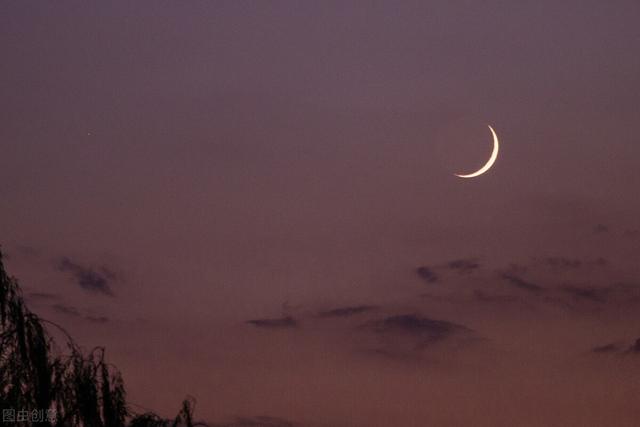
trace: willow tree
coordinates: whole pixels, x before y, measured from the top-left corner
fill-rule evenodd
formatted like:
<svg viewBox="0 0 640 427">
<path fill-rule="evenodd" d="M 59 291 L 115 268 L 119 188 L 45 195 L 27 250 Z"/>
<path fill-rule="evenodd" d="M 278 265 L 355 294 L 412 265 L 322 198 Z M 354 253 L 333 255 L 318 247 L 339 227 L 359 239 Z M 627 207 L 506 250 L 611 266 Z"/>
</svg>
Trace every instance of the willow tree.
<svg viewBox="0 0 640 427">
<path fill-rule="evenodd" d="M 3 421 L 12 416 L 7 411 L 12 411 L 14 421 L 24 426 L 61 427 L 169 427 L 203 425 L 192 421 L 193 400 L 185 400 L 179 413 L 174 420 L 164 419 L 153 413 L 136 414 L 127 407 L 125 388 L 120 372 L 105 361 L 105 348 L 98 347 L 85 354 L 64 329 L 38 316 L 29 310 L 25 304 L 18 281 L 6 273 L 0 250 L 0 408 Z M 57 328 L 63 338 L 64 343 L 62 349 L 46 328 Z M 29 414 L 28 419 L 20 421 L 19 414 Z"/>
</svg>

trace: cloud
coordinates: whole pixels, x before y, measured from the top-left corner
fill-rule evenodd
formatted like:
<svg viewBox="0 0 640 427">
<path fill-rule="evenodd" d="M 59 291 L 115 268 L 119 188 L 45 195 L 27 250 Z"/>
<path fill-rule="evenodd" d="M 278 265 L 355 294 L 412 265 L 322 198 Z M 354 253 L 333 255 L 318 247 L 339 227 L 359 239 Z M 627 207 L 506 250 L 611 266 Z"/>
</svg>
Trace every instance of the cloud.
<svg viewBox="0 0 640 427">
<path fill-rule="evenodd" d="M 638 338 L 632 344 L 628 345 L 618 342 L 611 343 L 599 346 L 592 348 L 592 352 L 600 354 L 611 353 L 629 353 L 640 354 L 640 338 Z"/>
<path fill-rule="evenodd" d="M 430 268 L 425 266 L 421 266 L 416 269 L 416 271 L 417 275 L 427 282 L 429 283 L 433 283 L 437 281 L 438 277 L 434 271 Z"/>
<path fill-rule="evenodd" d="M 63 314 L 77 317 L 81 317 L 81 315 L 77 308 L 70 306 L 62 304 L 55 304 L 51 307 L 56 311 Z"/>
<path fill-rule="evenodd" d="M 438 320 L 413 314 L 392 315 L 383 319 L 368 322 L 361 326 L 374 333 L 377 338 L 377 343 L 374 349 L 376 354 L 397 358 L 402 358 L 419 356 L 422 350 L 444 341 L 458 334 L 471 333 L 470 329 L 462 325 L 443 320 Z"/>
<path fill-rule="evenodd" d="M 292 316 L 286 316 L 281 318 L 263 319 L 250 320 L 246 322 L 257 327 L 273 329 L 292 328 L 297 326 L 297 322 Z"/>
<path fill-rule="evenodd" d="M 606 296 L 610 293 L 611 289 L 609 288 L 585 287 L 571 286 L 568 285 L 561 287 L 561 290 L 570 295 L 576 299 L 588 300 L 594 302 L 602 303 L 606 301 Z"/>
<path fill-rule="evenodd" d="M 609 231 L 609 227 L 606 225 L 602 224 L 598 224 L 594 226 L 593 231 L 595 233 L 605 233 Z"/>
<path fill-rule="evenodd" d="M 109 321 L 109 318 L 105 316 L 97 316 L 88 314 L 84 315 L 75 307 L 63 304 L 58 303 L 51 306 L 57 312 L 65 315 L 83 319 L 93 323 L 105 323 Z"/>
<path fill-rule="evenodd" d="M 473 259 L 459 259 L 451 261 L 446 265 L 449 269 L 457 271 L 462 274 L 468 274 L 472 272 L 480 267 L 479 263 Z"/>
<path fill-rule="evenodd" d="M 601 354 L 606 353 L 612 353 L 617 352 L 621 349 L 620 348 L 619 344 L 615 343 L 611 343 L 603 345 L 592 348 L 592 352 Z"/>
<path fill-rule="evenodd" d="M 112 271 L 105 267 L 100 267 L 97 271 L 90 267 L 83 266 L 73 261 L 66 257 L 63 257 L 57 262 L 56 267 L 60 272 L 69 272 L 73 274 L 75 280 L 80 287 L 91 292 L 101 293 L 110 296 L 114 295 L 111 289 L 111 285 L 114 281 L 118 280 L 118 276 Z"/>
<path fill-rule="evenodd" d="M 375 310 L 379 307 L 374 306 L 362 305 L 357 306 L 351 306 L 338 308 L 331 310 L 318 313 L 320 317 L 347 317 L 371 311 Z"/>
<path fill-rule="evenodd" d="M 105 323 L 109 321 L 109 318 L 105 316 L 99 316 L 88 315 L 84 316 L 85 321 L 86 320 L 95 323 Z"/>
<path fill-rule="evenodd" d="M 627 346 L 618 342 L 619 343 L 611 343 L 599 346 L 592 348 L 592 352 L 601 354 L 608 353 L 629 353 L 640 354 L 640 337 L 631 344 Z"/>
<path fill-rule="evenodd" d="M 507 281 L 512 285 L 519 288 L 530 292 L 537 293 L 543 292 L 544 288 L 534 283 L 526 281 L 523 279 L 515 275 L 505 273 L 502 276 L 503 279 Z"/>
<path fill-rule="evenodd" d="M 437 340 L 442 339 L 456 331 L 469 329 L 465 327 L 451 322 L 440 320 L 435 320 L 427 317 L 423 317 L 413 314 L 398 315 L 390 316 L 383 319 L 371 322 L 368 325 L 374 330 L 379 333 L 396 332 L 405 332 L 413 334 L 428 335 L 431 340 Z"/>
</svg>

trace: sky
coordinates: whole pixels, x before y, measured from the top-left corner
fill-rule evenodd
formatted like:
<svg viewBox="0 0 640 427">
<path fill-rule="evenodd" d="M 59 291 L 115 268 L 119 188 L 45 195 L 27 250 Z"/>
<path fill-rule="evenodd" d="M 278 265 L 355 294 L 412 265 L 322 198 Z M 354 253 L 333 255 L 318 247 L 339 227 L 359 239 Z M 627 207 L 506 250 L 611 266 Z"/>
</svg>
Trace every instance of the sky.
<svg viewBox="0 0 640 427">
<path fill-rule="evenodd" d="M 2 3 L 0 17 L 0 240 L 9 271 L 19 279 L 31 310 L 65 327 L 85 349 L 104 344 L 109 358 L 122 371 L 133 409 L 174 415 L 187 394 L 197 398 L 196 416 L 216 426 L 319 427 L 402 426 L 633 426 L 640 416 L 640 276 L 639 121 L 640 89 L 640 3 L 633 1 L 433 1 L 428 2 L 150 1 L 125 2 L 27 1 Z M 498 160 L 486 174 L 470 180 L 454 177 L 483 166 L 492 145 L 489 124 L 501 139 Z"/>
</svg>

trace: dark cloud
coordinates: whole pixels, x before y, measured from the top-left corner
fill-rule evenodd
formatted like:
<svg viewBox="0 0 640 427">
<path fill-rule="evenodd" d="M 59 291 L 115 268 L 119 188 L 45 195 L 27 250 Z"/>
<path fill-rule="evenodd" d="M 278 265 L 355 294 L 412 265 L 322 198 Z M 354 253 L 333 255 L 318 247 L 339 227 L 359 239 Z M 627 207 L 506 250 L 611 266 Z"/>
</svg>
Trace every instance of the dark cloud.
<svg viewBox="0 0 640 427">
<path fill-rule="evenodd" d="M 606 225 L 602 224 L 598 224 L 594 226 L 593 231 L 595 233 L 605 233 L 609 231 L 609 227 Z"/>
<path fill-rule="evenodd" d="M 425 266 L 421 266 L 416 269 L 416 272 L 418 276 L 424 280 L 429 283 L 433 283 L 437 281 L 438 277 L 434 271 L 430 268 Z"/>
<path fill-rule="evenodd" d="M 99 316 L 88 315 L 84 316 L 85 321 L 86 320 L 95 323 L 105 323 L 109 321 L 109 318 L 105 316 Z"/>
<path fill-rule="evenodd" d="M 537 293 L 543 292 L 544 288 L 534 283 L 525 280 L 515 275 L 506 273 L 502 275 L 502 278 L 512 285 L 519 288 L 530 292 Z"/>
<path fill-rule="evenodd" d="M 378 332 L 398 331 L 414 333 L 427 333 L 436 337 L 442 337 L 459 328 L 460 326 L 447 321 L 436 320 L 425 317 L 421 317 L 414 314 L 397 315 L 390 316 L 369 324 Z"/>
<path fill-rule="evenodd" d="M 626 345 L 619 343 L 612 343 L 600 346 L 594 347 L 591 352 L 598 353 L 629 353 L 640 354 L 640 338 L 638 338 L 632 344 L 627 347 Z"/>
<path fill-rule="evenodd" d="M 443 320 L 438 320 L 420 316 L 413 314 L 398 315 L 390 316 L 383 319 L 369 322 L 363 326 L 375 332 L 376 334 L 386 336 L 402 335 L 412 337 L 412 350 L 419 350 L 433 344 L 444 340 L 457 333 L 464 332 L 470 332 L 470 329 L 462 325 Z"/>
<path fill-rule="evenodd" d="M 297 322 L 292 316 L 286 316 L 281 318 L 248 320 L 247 323 L 251 324 L 257 327 L 275 329 L 292 328 L 297 326 Z"/>
<path fill-rule="evenodd" d="M 602 303 L 606 301 L 606 297 L 610 292 L 611 288 L 584 287 L 565 285 L 567 286 L 560 287 L 562 291 L 570 295 L 576 299 L 588 300 L 594 302 Z"/>
<path fill-rule="evenodd" d="M 319 317 L 347 317 L 371 311 L 375 310 L 379 307 L 374 306 L 364 305 L 357 306 L 351 306 L 338 308 L 318 313 Z"/>
<path fill-rule="evenodd" d="M 451 261 L 446 265 L 449 269 L 457 271 L 462 274 L 467 274 L 472 272 L 480 267 L 479 263 L 473 259 L 459 259 Z"/>
<path fill-rule="evenodd" d="M 51 307 L 56 311 L 63 314 L 77 317 L 81 317 L 81 315 L 78 309 L 74 307 L 62 304 L 55 304 Z"/>
<path fill-rule="evenodd" d="M 105 316 L 84 315 L 75 307 L 63 304 L 55 304 L 50 307 L 59 313 L 66 315 L 84 319 L 90 322 L 95 323 L 105 323 L 109 321 L 109 318 Z"/>
<path fill-rule="evenodd" d="M 72 261 L 68 257 L 63 257 L 57 262 L 56 267 L 59 271 L 72 273 L 77 284 L 82 288 L 88 291 L 105 294 L 110 296 L 114 295 L 111 289 L 111 284 L 118 279 L 116 274 L 106 267 L 100 267 L 97 271 L 90 267 L 84 266 Z"/>
<path fill-rule="evenodd" d="M 212 427 L 295 427 L 294 423 L 284 419 L 275 417 L 265 416 L 258 416 L 254 417 L 239 417 L 234 421 L 223 423 L 218 423 L 208 424 Z"/>
<path fill-rule="evenodd" d="M 603 345 L 592 348 L 592 352 L 601 354 L 606 353 L 612 353 L 617 352 L 621 349 L 620 348 L 619 344 L 615 343 L 611 343 Z"/>
</svg>

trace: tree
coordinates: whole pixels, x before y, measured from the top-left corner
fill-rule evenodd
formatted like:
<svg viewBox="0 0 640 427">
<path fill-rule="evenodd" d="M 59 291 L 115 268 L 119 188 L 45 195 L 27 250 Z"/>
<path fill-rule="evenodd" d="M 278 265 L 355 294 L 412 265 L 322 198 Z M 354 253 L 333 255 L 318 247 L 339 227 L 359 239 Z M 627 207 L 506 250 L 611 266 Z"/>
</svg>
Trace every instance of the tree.
<svg viewBox="0 0 640 427">
<path fill-rule="evenodd" d="M 40 413 L 44 420 L 35 422 L 32 418 L 21 423 L 26 426 L 59 427 L 174 427 L 182 426 L 189 427 L 206 424 L 193 422 L 194 399 L 184 399 L 181 410 L 174 420 L 164 419 L 153 413 L 135 414 L 126 403 L 126 394 L 123 380 L 119 371 L 105 361 L 105 348 L 97 347 L 86 355 L 63 328 L 32 313 L 26 306 L 17 280 L 6 273 L 0 250 L 0 409 L 10 409 L 27 413 Z M 45 324 L 60 331 L 65 338 L 66 353 L 62 351 L 44 326 Z"/>
</svg>

